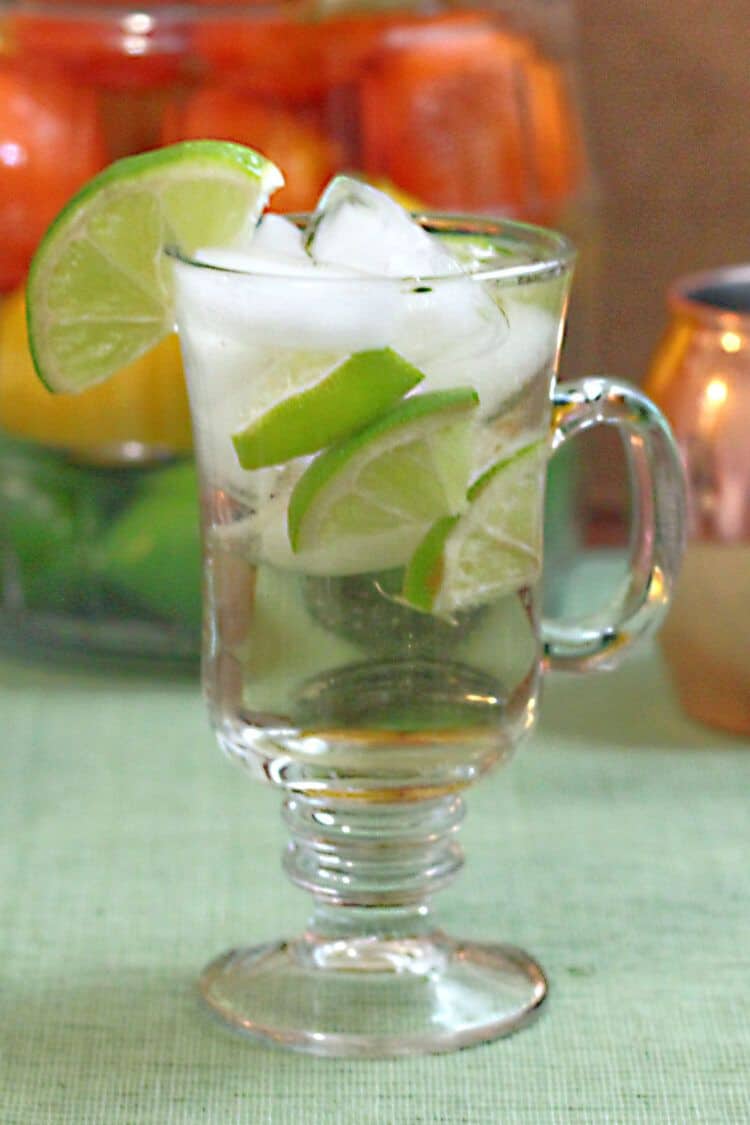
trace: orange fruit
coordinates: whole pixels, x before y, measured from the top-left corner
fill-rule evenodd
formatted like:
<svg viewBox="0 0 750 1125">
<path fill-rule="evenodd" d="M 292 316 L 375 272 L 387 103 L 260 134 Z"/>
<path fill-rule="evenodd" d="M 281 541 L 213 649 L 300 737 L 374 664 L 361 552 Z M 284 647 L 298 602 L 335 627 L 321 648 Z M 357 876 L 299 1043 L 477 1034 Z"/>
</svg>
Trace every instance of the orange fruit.
<svg viewBox="0 0 750 1125">
<path fill-rule="evenodd" d="M 533 155 L 537 202 L 536 208 L 530 210 L 529 217 L 541 223 L 554 223 L 561 203 L 578 189 L 585 173 L 583 147 L 578 116 L 563 71 L 555 62 L 538 57 L 531 61 L 526 72 L 526 94 L 528 103 L 529 133 L 533 143 Z"/>
<path fill-rule="evenodd" d="M 0 273 L 0 289 L 11 289 L 22 279 L 37 243 L 53 218 L 73 193 L 106 163 L 106 152 L 94 94 L 56 77 L 22 69 L 14 64 L 0 63 Z"/>
<path fill-rule="evenodd" d="M 527 194 L 526 125 L 517 86 L 532 47 L 523 37 L 472 15 L 456 13 L 406 28 L 384 42 L 383 49 L 372 57 L 362 76 L 361 91 L 363 171 L 369 176 L 384 176 L 433 207 L 489 210 L 499 207 L 514 214 L 522 211 Z"/>
<path fill-rule="evenodd" d="M 93 3 L 88 13 L 83 3 L 73 11 L 52 15 L 50 10 L 39 13 L 20 11 L 11 13 L 7 25 L 8 42 L 24 57 L 54 68 L 62 68 L 79 82 L 114 89 L 137 89 L 154 87 L 173 82 L 181 73 L 188 44 L 188 34 L 185 22 L 167 11 L 163 13 L 124 8 L 103 15 Z"/>
<path fill-rule="evenodd" d="M 341 156 L 338 144 L 330 138 L 313 122 L 303 116 L 265 102 L 250 92 L 229 86 L 209 85 L 201 88 L 181 107 L 169 107 L 164 118 L 162 142 L 166 144 L 185 139 L 211 138 L 234 141 L 250 146 L 284 170 L 285 186 L 274 194 L 271 208 L 276 211 L 305 210 L 314 207 L 322 188 L 341 165 Z"/>
</svg>

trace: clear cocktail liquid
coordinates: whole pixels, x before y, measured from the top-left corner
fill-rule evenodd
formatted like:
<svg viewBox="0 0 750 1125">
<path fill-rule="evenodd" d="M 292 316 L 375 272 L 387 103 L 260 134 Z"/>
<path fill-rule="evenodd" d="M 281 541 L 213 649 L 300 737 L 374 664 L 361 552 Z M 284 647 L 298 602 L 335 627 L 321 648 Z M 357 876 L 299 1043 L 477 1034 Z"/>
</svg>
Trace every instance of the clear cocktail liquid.
<svg viewBox="0 0 750 1125">
<path fill-rule="evenodd" d="M 322 552 L 295 553 L 288 544 L 286 521 L 290 494 L 312 457 L 250 472 L 240 469 L 229 436 L 244 412 L 252 408 L 254 384 L 271 362 L 282 368 L 292 355 L 304 356 L 304 342 L 339 347 L 346 315 L 346 282 L 316 281 L 328 314 L 315 318 L 309 279 L 263 277 L 177 263 L 178 319 L 188 378 L 201 476 L 209 629 L 204 656 L 204 681 L 214 724 L 224 750 L 275 782 L 312 792 L 321 790 L 390 801 L 441 793 L 471 781 L 505 755 L 533 723 L 538 687 L 537 587 L 541 557 L 536 557 L 514 587 L 469 592 L 460 607 L 428 613 L 408 605 L 402 594 L 407 558 L 389 559 L 376 535 L 358 562 L 345 542 Z M 471 431 L 472 476 L 525 447 L 542 451 L 533 480 L 526 482 L 520 504 L 530 507 L 532 525 L 541 529 L 551 387 L 557 357 L 559 324 L 568 281 L 566 271 L 550 268 L 546 276 L 527 276 L 523 266 L 516 277 L 485 281 L 468 275 L 434 282 L 442 312 L 432 324 L 436 338 L 422 332 L 385 341 L 425 372 L 424 391 L 472 386 L 481 401 Z M 487 242 L 473 245 L 470 233 L 453 251 L 478 270 L 524 259 L 519 247 L 496 247 L 489 263 Z M 374 325 L 386 282 L 357 280 L 353 286 L 372 288 L 364 304 Z M 286 334 L 266 308 L 261 324 L 258 304 L 271 301 L 276 291 L 281 315 L 291 320 Z M 402 283 L 402 292 L 418 311 L 421 292 L 429 302 L 431 286 Z M 480 315 L 475 323 L 458 307 L 477 298 Z M 487 558 L 479 552 L 476 582 L 482 588 Z M 291 325 L 298 302 L 307 330 Z M 500 486 L 498 504 L 508 501 Z"/>
<path fill-rule="evenodd" d="M 222 748 L 246 761 L 265 760 L 272 780 L 311 791 L 345 782 L 347 791 L 389 789 L 389 800 L 443 791 L 471 781 L 505 754 L 534 720 L 527 706 L 537 693 L 538 655 L 534 636 L 532 590 L 521 589 L 477 610 L 463 611 L 451 621 L 436 620 L 395 603 L 387 588 L 398 588 L 399 571 L 348 577 L 312 577 L 245 562 L 241 555 L 218 550 L 211 552 L 209 565 L 216 576 L 215 597 L 247 598 L 247 638 L 238 644 L 222 637 L 209 661 L 207 683 Z"/>
</svg>

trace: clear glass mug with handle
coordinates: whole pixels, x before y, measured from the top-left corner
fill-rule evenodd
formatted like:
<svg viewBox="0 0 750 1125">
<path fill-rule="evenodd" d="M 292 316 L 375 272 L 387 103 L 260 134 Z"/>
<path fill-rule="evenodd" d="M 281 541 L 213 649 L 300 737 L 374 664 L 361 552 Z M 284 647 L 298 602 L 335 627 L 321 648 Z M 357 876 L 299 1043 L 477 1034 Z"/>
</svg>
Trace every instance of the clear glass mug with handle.
<svg viewBox="0 0 750 1125">
<path fill-rule="evenodd" d="M 452 939 L 436 927 L 428 902 L 462 865 L 455 834 L 463 815 L 463 790 L 509 756 L 536 721 L 542 672 L 551 666 L 583 671 L 615 664 L 635 639 L 656 628 L 666 608 L 683 547 L 684 477 L 669 430 L 658 409 L 634 387 L 598 377 L 554 387 L 574 253 L 566 238 L 540 228 L 485 219 L 421 216 L 421 227 L 441 242 L 435 276 L 373 277 L 290 262 L 288 270 L 225 253 L 174 261 L 178 330 L 185 361 L 201 485 L 205 576 L 204 689 L 219 745 L 254 776 L 280 789 L 290 840 L 282 863 L 290 879 L 313 895 L 315 912 L 301 937 L 229 952 L 208 966 L 200 981 L 204 1000 L 231 1027 L 279 1045 L 323 1055 L 383 1056 L 452 1050 L 511 1032 L 537 1011 L 547 991 L 543 971 L 527 954 L 511 946 Z M 539 608 L 545 475 L 549 455 L 575 434 L 595 424 L 614 425 L 621 435 L 632 472 L 632 542 L 627 583 L 606 608 L 587 621 L 544 621 Z"/>
</svg>

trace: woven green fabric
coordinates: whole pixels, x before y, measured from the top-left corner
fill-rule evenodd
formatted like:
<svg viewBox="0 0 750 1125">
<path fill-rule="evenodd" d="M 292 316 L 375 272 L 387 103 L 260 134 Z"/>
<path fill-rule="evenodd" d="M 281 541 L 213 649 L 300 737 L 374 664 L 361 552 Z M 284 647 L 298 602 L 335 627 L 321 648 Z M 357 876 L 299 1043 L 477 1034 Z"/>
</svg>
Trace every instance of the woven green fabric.
<svg viewBox="0 0 750 1125">
<path fill-rule="evenodd" d="M 196 684 L 0 663 L 0 794 L 0 1121 L 5 1125 L 244 1125 L 435 1125 L 741 1123 L 750 1121 L 750 862 L 750 743 L 694 726 L 680 714 L 656 650 L 649 649 L 607 678 L 549 679 L 541 729 L 510 766 L 472 791 L 462 837 L 469 863 L 440 905 L 447 928 L 521 944 L 539 958 L 551 978 L 551 999 L 538 1022 L 510 1039 L 450 1056 L 382 1062 L 334 1061 L 284 1054 L 230 1035 L 198 1005 L 193 984 L 201 965 L 224 948 L 297 930 L 308 903 L 281 875 L 277 857 L 283 841 L 276 793 L 244 779 L 215 749 Z"/>
</svg>

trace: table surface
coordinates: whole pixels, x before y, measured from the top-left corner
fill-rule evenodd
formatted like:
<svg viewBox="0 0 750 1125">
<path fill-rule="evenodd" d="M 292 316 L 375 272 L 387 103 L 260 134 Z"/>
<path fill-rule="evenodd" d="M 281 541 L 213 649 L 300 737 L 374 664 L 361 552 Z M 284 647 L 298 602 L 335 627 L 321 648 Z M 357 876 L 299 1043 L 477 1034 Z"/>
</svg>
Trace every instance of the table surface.
<svg viewBox="0 0 750 1125">
<path fill-rule="evenodd" d="M 195 681 L 0 662 L 1 789 L 4 808 L 0 830 L 0 1121 L 5 1125 L 118 1125 L 258 1122 L 264 1125 L 464 1125 L 640 1123 L 750 1122 L 750 742 L 694 725 L 680 712 L 657 648 L 650 646 L 609 676 L 547 679 L 541 727 L 512 763 L 471 791 L 462 837 L 468 865 L 439 903 L 446 928 L 523 945 L 538 957 L 551 978 L 550 998 L 538 1022 L 509 1039 L 449 1056 L 378 1062 L 326 1060 L 282 1053 L 234 1036 L 212 1021 L 196 999 L 195 978 L 203 963 L 224 948 L 297 931 L 306 917 L 307 899 L 281 876 L 277 858 L 283 843 L 278 794 L 245 779 L 216 751 Z"/>
</svg>

